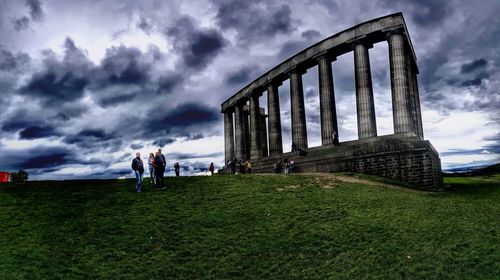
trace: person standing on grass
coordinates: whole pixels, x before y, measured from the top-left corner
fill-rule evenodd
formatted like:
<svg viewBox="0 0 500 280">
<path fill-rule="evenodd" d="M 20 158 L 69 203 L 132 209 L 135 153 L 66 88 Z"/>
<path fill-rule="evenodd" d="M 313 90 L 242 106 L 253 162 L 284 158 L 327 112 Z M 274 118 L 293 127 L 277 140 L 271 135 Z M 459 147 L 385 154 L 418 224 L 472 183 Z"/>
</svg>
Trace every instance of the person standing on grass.
<svg viewBox="0 0 500 280">
<path fill-rule="evenodd" d="M 161 149 L 157 149 L 159 150 L 157 151 L 160 155 L 162 159 L 163 163 L 163 170 L 165 173 L 166 166 L 166 162 L 165 157 L 162 153 L 162 150 Z"/>
<path fill-rule="evenodd" d="M 245 165 L 245 173 L 250 174 L 251 172 L 251 167 L 252 169 L 251 162 L 248 160 L 247 160 L 244 165 Z"/>
<path fill-rule="evenodd" d="M 164 178 L 165 164 L 164 157 L 161 153 L 161 149 L 156 152 L 154 163 L 155 174 L 156 180 L 156 188 L 159 189 L 164 189 L 165 187 L 164 182 Z"/>
<path fill-rule="evenodd" d="M 135 157 L 132 162 L 132 169 L 133 169 L 137 180 L 136 187 L 136 191 L 137 193 L 141 193 L 142 187 L 142 182 L 144 170 L 144 168 L 142 160 L 140 157 L 140 153 L 138 152 L 137 152 Z"/>
<path fill-rule="evenodd" d="M 155 184 L 155 172 L 154 165 L 155 157 L 153 153 L 150 153 L 150 155 L 148 161 L 149 171 L 151 180 L 151 184 Z"/>
<path fill-rule="evenodd" d="M 174 165 L 174 169 L 176 176 L 180 176 L 180 166 L 178 162 L 177 161 Z"/>
<path fill-rule="evenodd" d="M 290 161 L 289 166 L 289 173 L 294 173 L 295 166 L 294 165 L 294 161 L 292 161 L 294 160 Z"/>
<path fill-rule="evenodd" d="M 295 155 L 297 153 L 297 149 L 298 149 L 296 144 L 293 142 L 292 141 L 291 149 L 292 155 Z"/>
<path fill-rule="evenodd" d="M 211 173 L 211 175 L 214 175 L 215 167 L 213 161 L 210 165 L 209 170 Z"/>
</svg>

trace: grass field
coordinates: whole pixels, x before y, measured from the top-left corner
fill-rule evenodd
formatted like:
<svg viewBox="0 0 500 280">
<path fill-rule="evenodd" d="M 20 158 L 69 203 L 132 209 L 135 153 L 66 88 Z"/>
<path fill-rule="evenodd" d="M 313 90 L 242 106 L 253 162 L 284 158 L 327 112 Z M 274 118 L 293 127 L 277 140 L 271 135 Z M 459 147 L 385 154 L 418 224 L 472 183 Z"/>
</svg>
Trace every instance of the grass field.
<svg viewBox="0 0 500 280">
<path fill-rule="evenodd" d="M 142 194 L 133 193 L 133 180 L 85 181 L 40 181 L 21 186 L 0 185 L 0 279 L 193 279 L 197 278 L 306 279 L 500 279 L 500 176 L 460 178 L 446 178 L 447 191 L 436 193 L 414 191 L 387 184 L 384 180 L 342 174 L 337 176 L 283 175 L 252 175 L 168 178 L 167 183 L 171 188 L 165 191 L 157 191 L 147 186 Z"/>
</svg>

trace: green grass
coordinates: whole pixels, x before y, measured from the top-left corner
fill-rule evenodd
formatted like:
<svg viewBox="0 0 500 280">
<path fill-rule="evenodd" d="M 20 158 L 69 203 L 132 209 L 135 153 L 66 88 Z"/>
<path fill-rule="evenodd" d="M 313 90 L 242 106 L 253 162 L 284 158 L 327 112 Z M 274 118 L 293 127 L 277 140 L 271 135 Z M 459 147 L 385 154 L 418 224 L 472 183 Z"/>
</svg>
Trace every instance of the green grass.
<svg viewBox="0 0 500 280">
<path fill-rule="evenodd" d="M 30 182 L 25 186 L 0 186 L 0 279 L 192 279 L 196 278 L 307 279 L 500 279 L 500 225 L 500 176 L 459 178 L 446 178 L 449 189 L 443 192 L 431 193 L 346 183 L 316 177 L 240 175 L 236 176 L 191 177 L 168 178 L 167 183 L 174 188 L 164 191 L 156 191 L 147 186 L 142 194 L 133 193 L 133 180 L 85 181 L 52 181 Z M 321 188 L 327 185 L 334 188 Z"/>
</svg>

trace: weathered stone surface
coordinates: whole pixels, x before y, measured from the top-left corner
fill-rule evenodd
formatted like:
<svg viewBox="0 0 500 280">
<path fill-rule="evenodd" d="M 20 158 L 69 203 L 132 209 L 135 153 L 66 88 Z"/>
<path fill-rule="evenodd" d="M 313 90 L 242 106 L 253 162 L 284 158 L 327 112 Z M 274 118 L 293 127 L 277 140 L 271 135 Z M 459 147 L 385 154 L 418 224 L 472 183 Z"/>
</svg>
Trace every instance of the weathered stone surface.
<svg viewBox="0 0 500 280">
<path fill-rule="evenodd" d="M 360 139 L 377 136 L 374 101 L 370 65 L 368 50 L 368 48 L 363 41 L 358 41 L 354 46 L 355 77 L 356 93 L 357 123 L 358 121 L 358 138 Z"/>
<path fill-rule="evenodd" d="M 391 81 L 391 86 L 393 110 L 394 130 L 395 133 L 403 133 L 412 131 L 411 112 L 410 114 L 409 86 L 406 62 L 404 38 L 400 33 L 393 33 L 388 36 L 389 48 L 390 69 Z"/>
<path fill-rule="evenodd" d="M 305 114 L 305 109 L 303 89 L 302 80 L 302 72 L 295 68 L 290 74 L 290 81 L 291 115 L 292 137 L 292 142 L 296 144 L 298 148 L 307 148 L 308 146 L 307 134 Z"/>
<path fill-rule="evenodd" d="M 400 181 L 419 189 L 430 190 L 437 190 L 443 187 L 440 159 L 438 154 L 429 141 L 423 140 L 411 133 L 405 134 L 382 136 L 353 141 L 343 142 L 337 146 L 333 145 L 309 148 L 306 156 L 299 156 L 288 153 L 278 156 L 269 157 L 257 162 L 252 162 L 254 172 L 261 173 L 272 173 L 275 161 L 286 158 L 295 162 L 296 172 L 353 172 L 376 175 Z"/>
<path fill-rule="evenodd" d="M 258 160 L 262 157 L 261 136 L 261 130 L 260 128 L 261 122 L 259 106 L 259 95 L 251 95 L 250 98 L 249 108 L 250 110 L 250 159 L 254 160 Z"/>
<path fill-rule="evenodd" d="M 320 108 L 321 130 L 321 135 L 322 145 L 328 145 L 338 141 L 338 131 L 334 92 L 331 61 L 327 56 L 323 55 L 318 58 L 319 93 L 320 97 Z"/>
<path fill-rule="evenodd" d="M 269 155 L 278 155 L 283 152 L 282 145 L 282 136 L 281 125 L 280 108 L 279 99 L 278 84 L 274 83 L 270 83 L 267 88 L 268 104 L 268 112 L 269 116 L 268 119 L 269 141 Z"/>
<path fill-rule="evenodd" d="M 231 111 L 227 111 L 224 115 L 224 122 L 225 144 L 225 161 L 227 164 L 227 161 L 231 159 L 234 155 L 234 143 L 233 122 L 233 114 Z"/>
<path fill-rule="evenodd" d="M 245 132 L 245 122 L 247 118 L 244 111 L 244 103 L 242 102 L 236 105 L 235 108 L 235 141 L 236 145 L 235 149 L 236 157 L 240 159 L 242 158 L 246 158 L 246 146 L 245 141 L 246 143 Z"/>
</svg>

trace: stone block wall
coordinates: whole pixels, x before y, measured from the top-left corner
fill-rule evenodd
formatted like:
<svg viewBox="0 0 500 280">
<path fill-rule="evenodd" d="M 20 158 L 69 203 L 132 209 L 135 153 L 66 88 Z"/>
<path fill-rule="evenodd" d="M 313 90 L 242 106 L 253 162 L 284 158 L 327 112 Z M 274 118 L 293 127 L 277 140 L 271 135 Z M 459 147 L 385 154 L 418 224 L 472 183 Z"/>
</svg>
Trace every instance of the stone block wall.
<svg viewBox="0 0 500 280">
<path fill-rule="evenodd" d="M 403 182 L 415 188 L 427 190 L 440 190 L 443 186 L 441 166 L 439 156 L 429 141 L 422 140 L 418 137 L 399 135 L 390 135 L 340 143 L 337 147 L 332 145 L 312 148 L 306 150 L 307 154 L 303 156 L 292 155 L 288 152 L 278 157 L 268 157 L 253 163 L 253 171 L 257 173 L 271 173 L 275 162 L 286 158 L 295 162 L 296 172 L 353 172 L 380 176 Z"/>
</svg>

